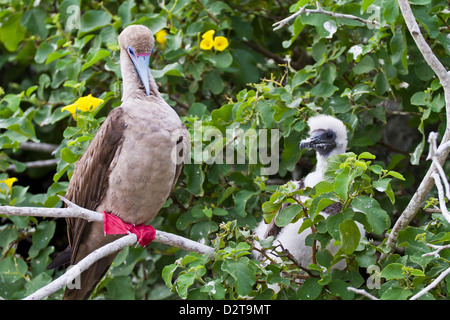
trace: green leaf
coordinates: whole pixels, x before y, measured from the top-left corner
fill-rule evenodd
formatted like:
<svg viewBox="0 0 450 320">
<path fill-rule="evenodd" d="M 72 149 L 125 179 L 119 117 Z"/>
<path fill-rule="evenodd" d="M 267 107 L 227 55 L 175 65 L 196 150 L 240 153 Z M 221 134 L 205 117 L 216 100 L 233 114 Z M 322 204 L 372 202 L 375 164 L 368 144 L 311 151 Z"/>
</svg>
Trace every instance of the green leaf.
<svg viewBox="0 0 450 320">
<path fill-rule="evenodd" d="M 341 199 L 346 200 L 347 200 L 348 194 L 348 189 L 352 180 L 352 177 L 349 172 L 349 167 L 346 167 L 343 172 L 336 176 L 336 178 L 334 184 L 334 189 L 336 193 Z"/>
<path fill-rule="evenodd" d="M 34 141 L 35 142 L 39 142 L 36 137 L 35 134 L 35 130 L 33 125 L 29 119 L 25 117 L 12 117 L 8 119 L 1 119 L 0 122 L 0 128 L 6 129 L 5 128 L 20 134 L 29 139 Z"/>
<path fill-rule="evenodd" d="M 167 287 L 171 288 L 172 286 L 172 278 L 174 273 L 177 268 L 177 265 L 175 264 L 171 264 L 165 266 L 162 271 L 162 278 L 164 281 Z"/>
<path fill-rule="evenodd" d="M 226 289 L 223 283 L 222 284 L 222 279 L 216 279 L 211 281 L 210 281 L 203 286 L 202 285 L 201 291 L 209 294 L 216 300 L 221 300 L 225 299 Z"/>
<path fill-rule="evenodd" d="M 367 9 L 375 0 L 363 0 L 362 5 L 362 12 L 365 12 Z"/>
<path fill-rule="evenodd" d="M 92 55 L 88 56 L 88 60 L 87 62 L 83 64 L 81 71 L 83 71 L 95 64 L 97 62 L 105 58 L 110 56 L 110 51 L 105 49 L 99 49 L 101 50 L 96 50 L 94 55 Z"/>
<path fill-rule="evenodd" d="M 35 61 L 38 63 L 43 63 L 47 58 L 49 54 L 55 51 L 56 47 L 56 45 L 54 45 L 44 41 L 44 42 L 41 43 L 38 48 L 35 55 Z"/>
<path fill-rule="evenodd" d="M 301 71 L 296 72 L 292 80 L 292 84 L 291 85 L 293 89 L 298 86 L 304 83 L 308 80 L 316 76 L 317 74 L 316 70 L 308 71 L 305 69 L 299 70 Z"/>
<path fill-rule="evenodd" d="M 108 298 L 112 300 L 135 300 L 135 289 L 131 279 L 129 276 L 118 276 L 114 277 L 107 282 L 106 287 L 108 291 Z"/>
<path fill-rule="evenodd" d="M 193 195 L 198 196 L 202 196 L 204 192 L 203 187 L 203 183 L 205 179 L 205 175 L 200 164 L 186 164 L 184 167 L 184 171 L 187 177 L 187 188 Z"/>
<path fill-rule="evenodd" d="M 34 35 L 38 35 L 41 39 L 45 39 L 48 35 L 48 31 L 45 24 L 46 12 L 42 7 L 36 6 L 24 12 L 21 18 L 20 22 L 22 26 L 26 28 Z"/>
<path fill-rule="evenodd" d="M 151 73 L 155 79 L 159 79 L 166 75 L 181 77 L 184 77 L 184 73 L 182 68 L 180 64 L 177 62 L 171 64 L 167 64 L 162 70 L 157 70 L 151 69 Z"/>
<path fill-rule="evenodd" d="M 42 273 L 34 277 L 30 281 L 26 283 L 26 296 L 30 295 L 45 286 L 52 282 L 52 278 L 46 273 Z"/>
<path fill-rule="evenodd" d="M 395 178 L 405 181 L 405 180 L 404 176 L 397 172 L 393 171 L 388 171 L 388 173 L 387 174 L 394 177 Z"/>
<path fill-rule="evenodd" d="M 359 155 L 358 156 L 358 160 L 363 159 L 370 159 L 372 160 L 376 158 L 377 157 L 369 152 L 364 152 Z"/>
<path fill-rule="evenodd" d="M 132 19 L 132 14 L 131 10 L 136 6 L 136 4 L 134 0 L 127 0 L 120 5 L 118 11 L 118 15 L 121 17 L 122 21 L 122 26 L 125 27 L 129 25 Z"/>
<path fill-rule="evenodd" d="M 380 234 L 386 230 L 390 226 L 390 221 L 389 217 L 386 212 L 386 211 L 381 208 L 377 200 L 366 196 L 359 196 L 353 200 L 351 204 L 354 209 L 362 212 L 366 214 L 367 220 L 370 225 L 372 229 L 376 234 Z"/>
<path fill-rule="evenodd" d="M 327 249 L 324 249 L 317 251 L 315 257 L 317 261 L 317 263 L 327 268 L 328 268 L 331 266 L 333 259 L 332 255 L 330 253 Z"/>
<path fill-rule="evenodd" d="M 383 277 L 387 280 L 398 279 L 404 279 L 405 277 L 403 270 L 404 265 L 399 263 L 391 263 L 384 268 L 381 273 L 381 277 Z"/>
<path fill-rule="evenodd" d="M 36 257 L 40 250 L 46 248 L 52 238 L 56 228 L 56 224 L 55 221 L 44 221 L 39 223 L 32 237 L 32 245 L 29 250 L 29 257 L 32 258 Z"/>
<path fill-rule="evenodd" d="M 320 97 L 325 98 L 332 96 L 335 91 L 339 88 L 327 82 L 322 82 L 312 88 L 311 93 L 312 96 Z"/>
<path fill-rule="evenodd" d="M 235 194 L 234 197 L 234 201 L 237 214 L 241 216 L 242 217 L 244 217 L 248 214 L 245 210 L 246 205 L 250 198 L 257 194 L 256 192 L 248 190 L 241 190 Z"/>
<path fill-rule="evenodd" d="M 222 51 L 224 52 L 216 53 L 206 53 L 204 57 L 209 61 L 215 66 L 220 69 L 224 69 L 230 66 L 233 61 L 233 57 L 229 51 Z"/>
<path fill-rule="evenodd" d="M 102 10 L 90 10 L 86 12 L 81 16 L 81 27 L 80 32 L 83 33 L 91 32 L 107 25 L 110 23 L 112 18 L 110 14 Z"/>
<path fill-rule="evenodd" d="M 6 281 L 8 283 L 13 283 L 24 277 L 27 272 L 27 264 L 21 258 L 8 256 L 0 261 L 0 276 L 1 274 L 0 280 Z"/>
<path fill-rule="evenodd" d="M 317 278 L 307 278 L 297 292 L 297 297 L 302 300 L 313 300 L 317 298 L 321 294 L 322 290 L 322 286 L 318 283 L 319 279 Z"/>
<path fill-rule="evenodd" d="M 357 74 L 361 74 L 368 73 L 373 70 L 375 69 L 375 65 L 373 59 L 369 56 L 368 55 L 361 59 L 361 61 L 353 68 L 353 72 Z"/>
<path fill-rule="evenodd" d="M 256 277 L 247 257 L 240 257 L 237 261 L 228 259 L 223 262 L 221 266 L 221 270 L 227 272 L 234 278 L 235 282 L 236 292 L 241 296 L 245 296 L 249 294 L 253 287 L 256 282 Z"/>
<path fill-rule="evenodd" d="M 223 90 L 225 85 L 222 78 L 220 76 L 217 72 L 211 71 L 206 73 L 203 76 L 203 86 L 204 90 L 210 91 L 211 93 L 216 94 L 220 94 Z"/>
<path fill-rule="evenodd" d="M 413 295 L 411 291 L 407 289 L 394 286 L 391 287 L 390 287 L 385 291 L 384 291 L 380 298 L 382 300 L 406 300 L 409 296 Z"/>
<path fill-rule="evenodd" d="M 392 62 L 394 66 L 398 69 L 401 74 L 407 74 L 408 72 L 407 57 L 406 59 L 407 53 L 407 47 L 405 34 L 403 28 L 398 28 L 395 32 L 394 36 L 392 38 L 390 43 L 390 47 L 392 55 Z M 397 2 L 393 0 L 389 0 L 392 1 L 396 3 Z"/>
<path fill-rule="evenodd" d="M 300 204 L 291 204 L 282 209 L 277 216 L 276 225 L 280 227 L 283 227 L 287 225 L 301 212 L 302 212 L 303 208 Z"/>
<path fill-rule="evenodd" d="M 184 299 L 187 298 L 188 292 L 188 288 L 195 283 L 195 274 L 193 273 L 182 273 L 184 274 L 180 274 L 176 282 L 177 291 L 180 297 Z"/>
<path fill-rule="evenodd" d="M 70 164 L 70 163 L 74 163 L 78 160 L 80 156 L 79 155 L 75 155 L 70 149 L 66 147 L 67 148 L 63 148 L 60 153 L 61 159 Z"/>
<path fill-rule="evenodd" d="M 358 246 L 361 236 L 359 229 L 355 222 L 352 220 L 345 220 L 340 224 L 339 228 L 339 232 L 341 241 L 341 245 L 340 249 L 346 254 L 350 254 L 354 252 Z"/>
<path fill-rule="evenodd" d="M 5 46 L 8 51 L 12 52 L 16 50 L 19 44 L 24 39 L 25 33 L 25 29 L 20 25 L 21 13 L 12 13 L 7 16 L 7 19 L 3 18 L 2 23 L 0 29 L 0 40 Z"/>
</svg>

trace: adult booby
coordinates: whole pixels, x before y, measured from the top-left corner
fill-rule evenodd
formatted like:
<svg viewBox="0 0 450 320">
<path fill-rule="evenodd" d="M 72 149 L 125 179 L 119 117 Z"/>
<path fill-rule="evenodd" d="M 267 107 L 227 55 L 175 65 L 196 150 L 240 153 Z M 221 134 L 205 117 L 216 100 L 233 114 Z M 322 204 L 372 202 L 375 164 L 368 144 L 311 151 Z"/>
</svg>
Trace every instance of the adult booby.
<svg viewBox="0 0 450 320">
<path fill-rule="evenodd" d="M 190 147 L 189 133 L 177 114 L 163 99 L 149 70 L 149 62 L 154 43 L 152 32 L 146 26 L 132 25 L 123 30 L 119 36 L 121 70 L 123 81 L 122 105 L 111 112 L 98 131 L 85 152 L 76 164 L 67 192 L 66 198 L 79 206 L 102 213 L 110 213 L 133 225 L 145 224 L 155 217 L 169 196 L 180 174 Z M 104 227 L 102 222 L 91 222 L 77 218 L 69 218 L 67 222 L 71 265 L 75 264 L 94 250 L 118 238 L 118 235 L 104 235 Z M 114 260 L 116 253 L 98 261 L 81 274 L 79 289 L 65 289 L 64 299 L 87 299 Z"/>
<path fill-rule="evenodd" d="M 340 120 L 328 115 L 319 115 L 309 119 L 308 122 L 310 138 L 300 142 L 300 149 L 308 148 L 316 151 L 317 164 L 315 170 L 299 181 L 294 181 L 298 190 L 307 187 L 313 188 L 317 183 L 323 180 L 324 169 L 328 158 L 334 155 L 345 153 L 347 145 L 347 130 L 344 124 Z M 306 267 L 312 263 L 312 248 L 304 243 L 306 238 L 311 233 L 311 229 L 309 228 L 298 234 L 303 218 L 282 228 L 275 225 L 278 212 L 272 220 L 270 224 L 265 223 L 264 218 L 254 231 L 254 234 L 263 240 L 269 236 L 274 236 L 274 244 L 281 243 L 284 249 L 287 249 L 302 266 Z M 329 216 L 340 212 L 342 207 L 340 203 L 334 203 L 323 210 L 321 213 L 326 219 Z M 332 241 L 327 248 L 332 254 L 337 253 L 338 247 L 334 246 Z M 357 223 L 362 235 L 364 233 L 363 226 Z M 344 266 L 339 262 L 335 267 L 339 268 Z M 255 253 L 256 258 L 261 258 L 260 253 Z M 300 202 L 307 199 L 304 197 L 299 197 Z M 275 255 L 271 255 L 275 260 L 280 261 Z M 284 208 L 288 204 L 284 204 L 280 210 Z M 259 248 L 259 244 L 255 241 L 255 245 Z"/>
</svg>

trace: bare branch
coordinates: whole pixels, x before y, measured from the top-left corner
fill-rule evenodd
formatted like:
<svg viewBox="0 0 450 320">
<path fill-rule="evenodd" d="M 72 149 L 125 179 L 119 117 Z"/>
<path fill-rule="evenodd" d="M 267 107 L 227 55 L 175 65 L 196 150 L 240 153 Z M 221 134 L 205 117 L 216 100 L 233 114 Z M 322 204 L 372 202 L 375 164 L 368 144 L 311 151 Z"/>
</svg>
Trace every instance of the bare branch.
<svg viewBox="0 0 450 320">
<path fill-rule="evenodd" d="M 26 165 L 26 169 L 38 168 L 51 167 L 57 166 L 58 162 L 58 159 L 49 159 L 47 160 L 41 160 L 28 162 L 24 163 Z M 17 170 L 16 166 L 13 164 L 12 164 L 5 170 L 12 172 L 16 172 Z"/>
<path fill-rule="evenodd" d="M 422 255 L 422 257 L 431 256 L 435 256 L 433 257 L 439 258 L 439 252 L 445 249 L 450 249 L 450 243 L 449 245 L 445 245 L 441 246 L 430 244 L 425 244 L 429 247 L 433 249 L 436 249 L 436 251 L 433 251 Z"/>
<path fill-rule="evenodd" d="M 55 292 L 75 279 L 79 274 L 85 270 L 96 261 L 127 246 L 134 244 L 137 240 L 136 235 L 129 234 L 96 250 L 87 256 L 76 265 L 70 268 L 65 274 L 48 285 L 40 289 L 24 299 L 31 300 L 35 300 L 42 299 Z M 103 221 L 103 214 L 83 208 L 71 202 L 63 197 L 59 196 L 67 204 L 68 208 L 50 208 L 26 207 L 0 206 L 0 214 L 6 215 L 29 216 L 64 218 L 82 218 L 91 221 Z M 195 252 L 203 254 L 207 253 L 212 259 L 214 255 L 214 249 L 210 247 L 180 236 L 157 230 L 153 242 L 161 243 L 172 246 L 191 252 Z"/>
<path fill-rule="evenodd" d="M 445 203 L 444 190 L 442 185 L 441 180 L 439 176 L 435 171 L 433 174 L 432 172 L 432 178 L 434 179 L 436 186 L 438 190 L 438 197 L 441 211 L 443 215 L 450 224 L 450 214 L 447 208 Z"/>
<path fill-rule="evenodd" d="M 432 282 L 426 287 L 419 292 L 417 294 L 410 298 L 410 300 L 416 300 L 438 285 L 449 273 L 450 275 L 450 268 L 448 268 L 442 273 Z"/>
<path fill-rule="evenodd" d="M 427 196 L 434 184 L 434 180 L 432 175 L 436 168 L 435 164 L 438 163 L 441 167 L 449 154 L 449 148 L 440 148 L 449 143 L 450 139 L 450 76 L 446 69 L 434 54 L 422 34 L 413 14 L 410 6 L 408 0 L 397 0 L 407 26 L 418 48 L 424 57 L 425 60 L 437 75 L 444 90 L 444 94 L 446 106 L 446 130 L 441 142 L 441 146 L 437 149 L 440 151 L 436 154 L 436 161 L 433 161 L 428 171 L 405 209 L 393 227 L 387 240 L 386 245 L 390 248 L 393 253 L 399 232 L 409 225 L 412 220 L 420 209 Z M 386 258 L 387 254 L 382 254 L 381 259 Z"/>
<path fill-rule="evenodd" d="M 53 154 L 54 150 L 55 152 L 59 146 L 57 145 L 45 143 L 44 143 L 24 142 L 20 144 L 20 149 L 30 151 L 42 152 L 46 153 Z"/>
<path fill-rule="evenodd" d="M 84 271 L 88 269 L 91 265 L 102 258 L 133 244 L 137 242 L 137 236 L 132 233 L 114 241 L 94 251 L 81 260 L 81 261 L 67 270 L 67 272 L 49 284 L 38 290 L 32 294 L 24 298 L 24 300 L 40 300 L 54 293 L 68 284 L 69 284 Z"/>
<path fill-rule="evenodd" d="M 367 20 L 360 17 L 348 14 L 337 13 L 323 10 L 319 2 L 316 2 L 317 9 L 307 9 L 304 7 L 300 8 L 297 12 L 290 16 L 282 20 L 277 22 L 272 25 L 274 27 L 273 31 L 279 30 L 285 26 L 290 20 L 294 19 L 300 15 L 304 13 L 308 14 L 315 13 L 322 14 L 330 16 L 337 18 L 355 20 L 367 25 L 374 25 L 380 28 L 380 23 L 375 20 Z M 390 26 L 385 26 L 388 27 Z"/>
<path fill-rule="evenodd" d="M 362 289 L 358 289 L 353 287 L 347 287 L 347 290 L 350 291 L 351 291 L 357 294 L 360 294 L 372 300 L 379 300 L 378 298 L 372 295 L 366 291 Z"/>
<path fill-rule="evenodd" d="M 0 206 L 0 214 L 6 215 L 25 216 L 47 217 L 60 218 L 74 218 L 76 217 L 85 219 L 89 221 L 103 221 L 102 214 L 82 208 L 78 207 L 62 208 L 51 208 L 29 207 Z"/>
</svg>

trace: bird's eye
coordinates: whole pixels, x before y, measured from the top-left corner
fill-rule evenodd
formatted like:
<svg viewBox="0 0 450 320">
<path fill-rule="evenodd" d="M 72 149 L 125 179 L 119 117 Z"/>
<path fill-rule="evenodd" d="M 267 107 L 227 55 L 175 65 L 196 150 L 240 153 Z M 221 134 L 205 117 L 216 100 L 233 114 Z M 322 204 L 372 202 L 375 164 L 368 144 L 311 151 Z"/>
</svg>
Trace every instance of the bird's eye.
<svg viewBox="0 0 450 320">
<path fill-rule="evenodd" d="M 128 47 L 127 49 L 129 54 L 134 55 L 134 49 L 133 51 L 132 47 Z"/>
<path fill-rule="evenodd" d="M 335 135 L 332 131 L 328 131 L 326 134 L 326 138 L 328 139 L 332 139 L 336 136 Z"/>
</svg>

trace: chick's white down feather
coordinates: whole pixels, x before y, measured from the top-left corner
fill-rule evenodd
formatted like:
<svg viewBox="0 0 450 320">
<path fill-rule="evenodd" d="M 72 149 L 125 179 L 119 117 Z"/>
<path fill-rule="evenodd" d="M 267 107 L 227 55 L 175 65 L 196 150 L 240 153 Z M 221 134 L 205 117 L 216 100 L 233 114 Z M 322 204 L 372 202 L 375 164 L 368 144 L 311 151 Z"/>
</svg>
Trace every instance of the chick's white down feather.
<svg viewBox="0 0 450 320">
<path fill-rule="evenodd" d="M 322 180 L 327 158 L 333 155 L 345 153 L 347 145 L 347 131 L 345 125 L 339 120 L 331 116 L 325 115 L 320 115 L 308 119 L 308 125 L 310 129 L 309 133 L 312 134 L 317 130 L 332 130 L 335 134 L 335 146 L 331 152 L 325 156 L 316 151 L 317 162 L 315 170 L 307 175 L 303 181 L 305 187 L 313 187 Z M 304 220 L 300 219 L 296 222 L 288 225 L 282 228 L 274 240 L 274 245 L 281 244 L 283 248 L 288 250 L 301 266 L 306 267 L 312 263 L 312 247 L 305 244 L 306 237 L 311 234 L 311 228 L 308 228 L 299 234 L 298 232 Z M 253 232 L 259 239 L 263 239 L 268 226 L 263 219 Z M 334 245 L 334 239 L 328 244 L 327 248 L 333 256 L 338 251 L 339 247 Z M 265 252 L 270 258 L 280 263 L 281 259 L 275 253 Z M 332 267 L 334 268 L 343 269 L 346 261 L 342 260 Z M 262 256 L 258 251 L 254 251 L 254 255 L 256 259 L 264 260 Z M 356 222 L 362 236 L 364 236 L 364 228 L 360 223 Z M 320 214 L 325 218 L 330 215 L 322 211 Z M 259 243 L 255 240 L 254 246 L 260 250 Z M 300 197 L 300 201 L 304 202 L 308 197 Z M 300 182 L 294 181 L 298 186 Z M 282 252 L 281 248 L 276 251 Z"/>
</svg>

